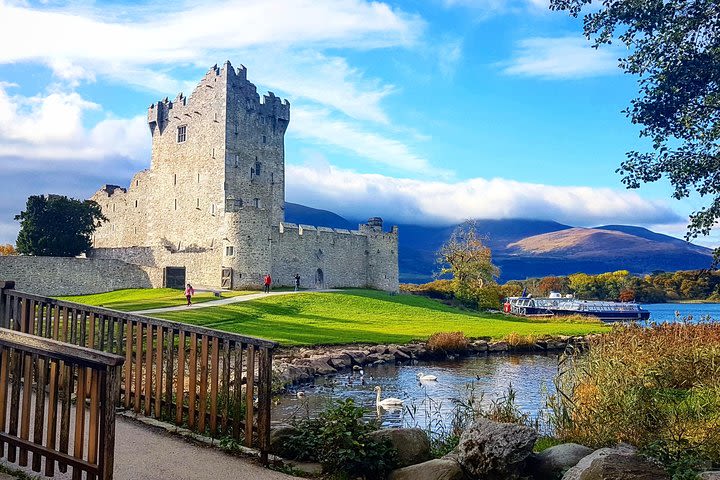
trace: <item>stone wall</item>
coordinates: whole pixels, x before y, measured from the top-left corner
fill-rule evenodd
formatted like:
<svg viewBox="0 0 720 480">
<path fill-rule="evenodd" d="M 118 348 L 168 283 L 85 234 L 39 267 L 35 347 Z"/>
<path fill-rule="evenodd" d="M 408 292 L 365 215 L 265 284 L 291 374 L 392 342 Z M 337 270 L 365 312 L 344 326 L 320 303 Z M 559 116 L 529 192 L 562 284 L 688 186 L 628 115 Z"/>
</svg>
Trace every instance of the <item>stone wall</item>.
<svg viewBox="0 0 720 480">
<path fill-rule="evenodd" d="M 153 287 L 149 274 L 141 267 L 113 259 L 99 259 L 64 257 L 6 256 L 0 256 L 0 279 L 16 281 L 16 290 L 48 296 L 75 295 L 98 293 L 129 288 L 149 288 Z"/>
</svg>

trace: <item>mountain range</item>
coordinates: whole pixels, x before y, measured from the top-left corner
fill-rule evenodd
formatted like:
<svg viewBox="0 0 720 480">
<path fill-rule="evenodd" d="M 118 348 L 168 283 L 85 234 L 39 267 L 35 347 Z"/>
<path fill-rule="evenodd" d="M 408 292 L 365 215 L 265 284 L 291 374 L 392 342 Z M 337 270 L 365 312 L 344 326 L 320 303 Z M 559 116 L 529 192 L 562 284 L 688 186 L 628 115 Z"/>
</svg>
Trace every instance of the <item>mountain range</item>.
<svg viewBox="0 0 720 480">
<path fill-rule="evenodd" d="M 575 227 L 551 221 L 528 219 L 503 219 L 499 220 L 476 220 L 476 228 L 493 252 L 493 261 L 501 270 L 500 281 L 552 275 L 566 275 L 580 272 L 594 274 L 624 269 L 636 274 L 664 271 L 687 270 L 708 268 L 712 261 L 712 250 L 674 237 L 654 232 L 642 227 L 622 225 L 605 225 L 591 228 Z M 433 273 L 437 271 L 436 253 L 457 226 L 430 226 L 399 224 L 399 265 L 401 282 L 421 283 L 433 280 Z M 351 229 L 357 229 L 358 222 L 352 222 L 332 212 L 286 202 L 285 214 L 287 222 Z"/>
</svg>

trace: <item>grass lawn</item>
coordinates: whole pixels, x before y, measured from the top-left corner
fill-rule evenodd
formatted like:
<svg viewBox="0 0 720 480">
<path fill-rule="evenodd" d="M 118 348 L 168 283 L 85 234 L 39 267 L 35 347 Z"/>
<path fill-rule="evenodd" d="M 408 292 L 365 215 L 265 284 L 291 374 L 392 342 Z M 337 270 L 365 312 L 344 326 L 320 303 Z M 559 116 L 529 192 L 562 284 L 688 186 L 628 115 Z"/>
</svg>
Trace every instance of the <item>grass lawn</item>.
<svg viewBox="0 0 720 480">
<path fill-rule="evenodd" d="M 186 301 L 183 290 L 165 288 L 161 289 L 127 289 L 91 295 L 56 297 L 59 299 L 89 305 L 104 307 L 122 311 L 133 311 L 184 305 Z M 212 292 L 198 292 L 193 297 L 193 303 L 199 303 L 217 299 Z M 222 297 L 227 297 L 257 293 L 252 291 L 222 292 Z"/>
<path fill-rule="evenodd" d="M 406 295 L 395 295 L 369 290 L 350 290 L 342 292 L 308 293 L 270 297 L 223 306 L 157 314 L 156 317 L 274 340 L 284 345 L 340 344 L 355 343 L 405 343 L 412 340 L 424 340 L 437 331 L 463 331 L 467 337 L 489 337 L 500 339 L 513 332 L 522 335 L 575 335 L 606 331 L 610 328 L 600 323 L 572 323 L 547 320 L 511 319 L 500 314 L 473 313 L 450 307 L 429 298 Z"/>
</svg>

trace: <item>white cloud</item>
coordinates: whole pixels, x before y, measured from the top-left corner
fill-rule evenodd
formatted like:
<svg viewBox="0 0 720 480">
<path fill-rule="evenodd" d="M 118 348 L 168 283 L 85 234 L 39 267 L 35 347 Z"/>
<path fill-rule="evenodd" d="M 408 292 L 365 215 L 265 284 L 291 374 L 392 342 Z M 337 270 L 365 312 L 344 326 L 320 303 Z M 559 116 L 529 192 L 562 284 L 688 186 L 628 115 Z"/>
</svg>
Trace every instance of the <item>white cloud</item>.
<svg viewBox="0 0 720 480">
<path fill-rule="evenodd" d="M 461 39 L 455 39 L 453 40 L 447 40 L 442 43 L 438 50 L 438 65 L 440 73 L 447 78 L 453 77 L 458 65 L 462 59 L 463 51 L 463 43 Z"/>
<path fill-rule="evenodd" d="M 608 223 L 667 223 L 679 220 L 678 216 L 668 207 L 661 203 L 645 200 L 634 193 L 603 188 L 567 187 L 528 183 L 499 178 L 492 179 L 476 178 L 453 182 L 396 178 L 373 174 L 363 174 L 316 162 L 312 165 L 288 165 L 287 170 L 287 200 L 319 208 L 326 208 L 350 218 L 364 218 L 370 215 L 380 215 L 400 223 L 439 224 L 452 224 L 471 218 L 493 219 L 504 218 L 533 218 L 553 220 L 578 225 L 588 225 Z"/>
<path fill-rule="evenodd" d="M 112 156 L 119 156 L 137 161 L 147 159 L 150 146 L 148 128 L 144 116 L 127 119 L 105 118 L 88 131 L 83 125 L 83 117 L 88 110 L 101 110 L 99 105 L 83 99 L 78 93 L 55 91 L 48 94 L 29 97 L 8 94 L 8 85 L 0 85 L 0 163 L 4 169 L 13 169 L 52 166 L 46 161 L 96 161 Z"/>
<path fill-rule="evenodd" d="M 597 49 L 592 48 L 589 42 L 584 37 L 560 37 L 554 38 L 540 37 L 526 39 L 519 42 L 512 59 L 503 63 L 503 72 L 509 75 L 546 78 L 581 78 L 613 74 L 619 72 L 617 65 L 619 54 L 617 47 L 607 45 Z"/>
<path fill-rule="evenodd" d="M 364 129 L 356 124 L 333 118 L 328 110 L 296 106 L 293 111 L 293 120 L 290 125 L 288 134 L 316 143 L 333 146 L 353 153 L 359 156 L 396 169 L 418 173 L 448 176 L 448 170 L 439 170 L 432 166 L 425 158 L 414 152 L 407 144 L 386 135 L 381 135 Z"/>
<path fill-rule="evenodd" d="M 481 18 L 485 18 L 496 15 L 508 13 L 524 13 L 529 12 L 534 13 L 549 12 L 550 0 L 444 0 L 444 5 L 449 8 L 454 7 L 460 7 L 472 10 L 481 16 Z"/>
</svg>

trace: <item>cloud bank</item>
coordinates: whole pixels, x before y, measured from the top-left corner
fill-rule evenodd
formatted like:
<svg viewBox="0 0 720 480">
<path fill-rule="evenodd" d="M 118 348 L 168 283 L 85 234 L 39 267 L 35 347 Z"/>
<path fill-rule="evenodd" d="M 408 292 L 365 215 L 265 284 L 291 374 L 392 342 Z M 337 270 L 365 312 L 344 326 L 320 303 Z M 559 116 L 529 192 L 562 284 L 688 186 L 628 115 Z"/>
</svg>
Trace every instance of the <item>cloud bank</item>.
<svg viewBox="0 0 720 480">
<path fill-rule="evenodd" d="M 324 208 L 349 218 L 358 219 L 379 215 L 396 222 L 430 225 L 449 225 L 473 218 L 483 219 L 528 218 L 554 220 L 575 225 L 595 225 L 604 223 L 665 224 L 682 220 L 675 212 L 663 203 L 646 200 L 634 193 L 603 188 L 555 186 L 520 182 L 501 178 L 488 179 L 476 178 L 454 182 L 397 178 L 374 174 L 362 174 L 318 162 L 311 165 L 288 165 L 286 175 L 287 200 L 318 208 Z"/>
</svg>

